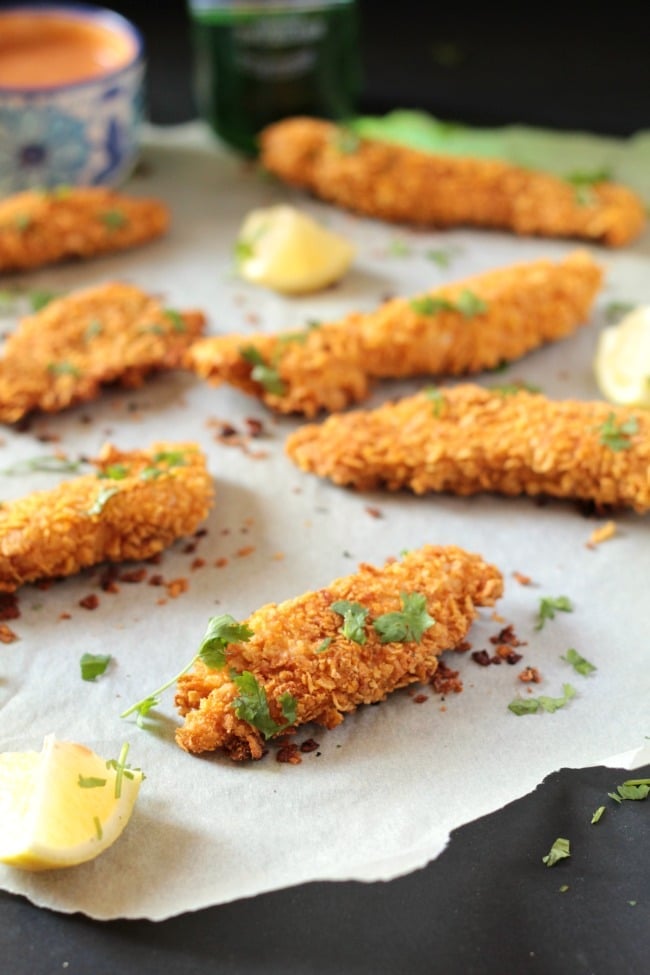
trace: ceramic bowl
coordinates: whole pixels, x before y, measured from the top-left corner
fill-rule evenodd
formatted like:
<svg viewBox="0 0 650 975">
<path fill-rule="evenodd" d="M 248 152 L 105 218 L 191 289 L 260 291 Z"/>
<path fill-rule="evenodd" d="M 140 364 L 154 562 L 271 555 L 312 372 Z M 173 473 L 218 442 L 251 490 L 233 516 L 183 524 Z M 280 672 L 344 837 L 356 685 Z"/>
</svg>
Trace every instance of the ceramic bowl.
<svg viewBox="0 0 650 975">
<path fill-rule="evenodd" d="M 145 61 L 143 39 L 135 26 L 116 12 L 97 7 L 71 4 L 28 4 L 0 8 L 0 197 L 31 188 L 61 185 L 116 185 L 126 178 L 136 161 L 143 117 Z M 101 57 L 93 47 L 93 70 L 79 68 L 85 57 L 62 52 L 64 80 L 50 80 L 55 71 L 44 72 L 40 69 L 57 45 L 50 38 L 52 23 L 60 25 L 61 36 L 74 35 L 107 39 L 109 55 L 114 47 L 121 54 Z"/>
</svg>

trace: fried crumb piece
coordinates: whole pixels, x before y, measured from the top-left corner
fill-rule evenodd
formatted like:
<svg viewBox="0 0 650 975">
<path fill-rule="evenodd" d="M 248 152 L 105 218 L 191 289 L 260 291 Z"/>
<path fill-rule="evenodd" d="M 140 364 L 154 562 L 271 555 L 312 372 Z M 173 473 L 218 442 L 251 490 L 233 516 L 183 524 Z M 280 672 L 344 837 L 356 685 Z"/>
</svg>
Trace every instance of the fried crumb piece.
<svg viewBox="0 0 650 975">
<path fill-rule="evenodd" d="M 135 584 L 142 582 L 146 578 L 147 572 L 147 568 L 141 567 L 136 569 L 125 571 L 118 575 L 119 580 L 126 583 Z"/>
<path fill-rule="evenodd" d="M 603 525 L 595 529 L 591 534 L 586 544 L 587 548 L 593 548 L 605 541 L 609 540 L 614 537 L 617 531 L 617 526 L 615 522 L 610 520 Z"/>
<path fill-rule="evenodd" d="M 443 660 L 440 660 L 438 667 L 430 682 L 435 692 L 444 695 L 451 693 L 458 693 L 462 692 L 463 686 L 462 681 L 459 676 L 459 672 L 450 668 Z"/>
<path fill-rule="evenodd" d="M 492 661 L 488 652 L 484 649 L 472 652 L 471 655 L 472 660 L 480 666 L 485 667 L 489 666 Z"/>
<path fill-rule="evenodd" d="M 151 586 L 156 586 L 156 587 L 165 585 L 164 578 L 161 573 L 155 573 L 157 574 L 152 574 L 147 583 Z"/>
<path fill-rule="evenodd" d="M 317 750 L 320 747 L 318 742 L 314 738 L 309 738 L 302 742 L 300 746 L 300 751 L 304 753 L 310 753 Z"/>
<path fill-rule="evenodd" d="M 5 623 L 0 623 L 0 642 L 5 644 L 9 644 L 19 639 L 18 635 Z"/>
<path fill-rule="evenodd" d="M 218 568 L 223 568 L 227 566 L 229 560 L 225 557 L 221 557 L 216 559 L 214 565 Z"/>
<path fill-rule="evenodd" d="M 99 597 L 95 594 L 89 594 L 81 599 L 79 602 L 79 606 L 88 610 L 95 610 L 99 605 Z"/>
<path fill-rule="evenodd" d="M 300 755 L 298 746 L 294 743 L 292 743 L 281 746 L 276 753 L 276 762 L 285 763 L 295 765 L 300 764 L 302 760 Z"/>
<path fill-rule="evenodd" d="M 59 620 L 68 620 L 72 618 L 72 616 L 69 612 L 65 611 L 64 611 L 59 614 Z"/>
<path fill-rule="evenodd" d="M 239 558 L 243 558 L 248 556 L 252 554 L 255 550 L 255 546 L 250 545 L 248 546 L 244 546 L 239 549 L 235 552 L 235 556 Z"/>
<path fill-rule="evenodd" d="M 420 704 L 426 702 L 428 699 L 428 695 L 421 693 L 413 696 L 413 703 Z"/>
<path fill-rule="evenodd" d="M 19 618 L 21 614 L 18 602 L 18 598 L 15 593 L 7 592 L 0 592 L 0 620 L 5 621 Z"/>
<path fill-rule="evenodd" d="M 291 695 L 296 715 L 295 726 L 315 722 L 332 729 L 360 705 L 379 703 L 397 688 L 432 680 L 440 664 L 440 654 L 464 640 L 480 606 L 491 606 L 502 593 L 503 581 L 497 568 L 455 546 L 425 546 L 381 567 L 361 563 L 356 573 L 334 580 L 329 586 L 280 603 L 264 605 L 244 621 L 253 634 L 248 641 L 229 644 L 227 668 L 211 668 L 198 658 L 192 670 L 179 677 L 175 702 L 185 721 L 175 734 L 179 746 L 195 754 L 221 748 L 235 761 L 261 757 L 265 743 L 259 728 L 238 715 L 233 705 L 240 692 L 231 675 L 248 671 L 263 691 L 272 721 L 282 728 L 286 722 L 282 704 L 283 695 Z M 404 592 L 422 594 L 427 612 L 436 622 L 415 639 L 383 643 L 371 621 L 388 613 L 399 612 Z M 365 644 L 356 643 L 342 632 L 341 616 L 330 609 L 333 602 L 341 599 L 359 603 L 368 609 Z M 448 689 L 458 689 L 458 675 L 442 668 Z M 319 650 L 327 640 L 326 653 Z"/>
<path fill-rule="evenodd" d="M 379 519 L 383 518 L 383 513 L 379 507 L 367 505 L 365 508 L 366 513 L 372 517 L 372 518 Z"/>
<path fill-rule="evenodd" d="M 540 683 L 542 679 L 539 670 L 531 666 L 527 666 L 518 676 L 519 680 L 525 683 Z"/>
<path fill-rule="evenodd" d="M 272 560 L 275 561 L 283 561 L 286 555 L 282 552 L 277 552 L 272 555 Z"/>
<path fill-rule="evenodd" d="M 193 572 L 205 566 L 207 561 L 203 558 L 197 557 L 192 562 L 190 567 Z"/>
<path fill-rule="evenodd" d="M 527 646 L 526 641 L 521 641 L 516 635 L 512 624 L 509 624 L 501 629 L 497 635 L 489 638 L 491 643 L 496 645 L 505 644 L 509 647 Z"/>
<path fill-rule="evenodd" d="M 514 579 L 522 586 L 528 586 L 532 585 L 532 578 L 518 571 L 514 571 L 512 574 Z"/>
<path fill-rule="evenodd" d="M 167 593 L 170 598 L 176 598 L 187 591 L 189 587 L 189 581 L 185 578 L 181 577 L 166 583 L 166 589 Z"/>
</svg>

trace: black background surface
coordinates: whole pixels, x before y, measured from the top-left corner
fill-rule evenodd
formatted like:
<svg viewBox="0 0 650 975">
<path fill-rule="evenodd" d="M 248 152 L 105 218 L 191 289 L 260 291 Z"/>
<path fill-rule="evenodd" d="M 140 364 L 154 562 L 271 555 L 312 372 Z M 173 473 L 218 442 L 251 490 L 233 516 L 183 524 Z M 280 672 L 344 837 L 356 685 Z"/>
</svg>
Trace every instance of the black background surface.
<svg viewBox="0 0 650 975">
<path fill-rule="evenodd" d="M 535 793 L 455 832 L 445 853 L 424 869 L 387 883 L 313 883 L 155 923 L 144 921 L 97 922 L 37 909 L 26 900 L 0 893 L 0 974 L 5 975 L 192 975 L 206 972 L 221 975 L 365 975 L 369 973 L 444 973 L 450 975 L 617 975 L 650 971 L 650 801 L 616 804 L 606 795 L 630 773 L 601 768 L 555 772 Z M 479 125 L 520 123 L 627 136 L 650 125 L 650 59 L 641 3 L 554 6 L 519 4 L 514 14 L 505 6 L 397 0 L 391 4 L 361 0 L 364 82 L 361 111 L 379 113 L 398 107 L 424 108 L 441 118 Z M 193 119 L 190 38 L 184 0 L 116 0 L 110 6 L 132 18 L 145 33 L 149 61 L 148 96 L 150 120 L 161 125 Z M 541 859 L 558 835 L 571 839 L 572 856 L 549 870 Z M 590 825 L 592 812 L 603 803 L 608 809 L 599 824 Z"/>
</svg>

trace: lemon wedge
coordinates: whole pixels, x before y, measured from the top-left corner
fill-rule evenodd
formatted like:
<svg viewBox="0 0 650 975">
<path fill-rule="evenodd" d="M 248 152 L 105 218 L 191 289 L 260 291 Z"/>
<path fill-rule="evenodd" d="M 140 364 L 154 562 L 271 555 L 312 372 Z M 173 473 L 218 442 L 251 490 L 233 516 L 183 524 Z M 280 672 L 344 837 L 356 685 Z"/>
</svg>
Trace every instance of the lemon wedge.
<svg viewBox="0 0 650 975">
<path fill-rule="evenodd" d="M 282 293 L 291 294 L 304 294 L 321 290 L 340 279 L 348 269 L 354 258 L 354 248 L 346 239 L 322 226 L 311 217 L 288 205 L 278 205 L 251 211 L 242 225 L 236 247 L 236 254 L 239 272 L 244 279 Z"/>
<path fill-rule="evenodd" d="M 602 393 L 611 402 L 622 405 L 631 405 L 650 408 L 650 306 L 639 306 L 622 319 L 620 323 L 604 330 L 599 337 L 594 364 L 594 369 L 597 382 Z"/>
<path fill-rule="evenodd" d="M 118 760 L 108 762 L 81 744 L 57 740 L 54 735 L 47 735 L 41 752 L 0 753 L 0 862 L 26 870 L 38 871 L 72 866 L 94 858 L 115 842 L 130 818 L 143 776 L 141 772 L 125 765 L 127 745 Z"/>
</svg>

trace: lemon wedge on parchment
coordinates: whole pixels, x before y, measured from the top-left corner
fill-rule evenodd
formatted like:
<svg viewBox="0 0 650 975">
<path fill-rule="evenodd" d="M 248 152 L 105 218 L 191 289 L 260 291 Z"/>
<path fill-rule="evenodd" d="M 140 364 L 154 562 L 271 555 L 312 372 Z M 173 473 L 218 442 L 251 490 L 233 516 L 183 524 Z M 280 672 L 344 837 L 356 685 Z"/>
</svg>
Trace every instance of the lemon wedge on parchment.
<svg viewBox="0 0 650 975">
<path fill-rule="evenodd" d="M 650 408 L 650 306 L 639 306 L 629 313 L 617 325 L 604 329 L 599 338 L 594 363 L 596 380 L 603 395 L 614 404 L 630 405 Z"/>
<path fill-rule="evenodd" d="M 108 762 L 81 744 L 58 740 L 54 735 L 47 735 L 41 752 L 9 752 L 0 754 L 0 861 L 22 869 L 35 871 L 68 867 L 93 859 L 115 842 L 130 818 L 143 776 L 141 771 L 129 768 L 125 763 L 127 745 L 123 748 L 119 760 Z"/>
<path fill-rule="evenodd" d="M 287 294 L 304 294 L 321 290 L 340 279 L 348 269 L 354 258 L 354 248 L 345 238 L 324 227 L 308 215 L 289 205 L 277 205 L 251 211 L 245 219 L 240 231 L 235 249 L 239 274 L 247 281 Z"/>
</svg>

